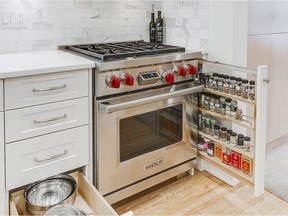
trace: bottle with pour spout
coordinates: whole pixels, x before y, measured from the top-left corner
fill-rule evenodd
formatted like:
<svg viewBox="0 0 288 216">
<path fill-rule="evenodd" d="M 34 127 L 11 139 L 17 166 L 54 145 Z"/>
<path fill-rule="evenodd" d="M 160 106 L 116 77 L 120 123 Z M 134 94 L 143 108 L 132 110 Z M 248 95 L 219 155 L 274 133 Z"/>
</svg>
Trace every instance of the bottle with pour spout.
<svg viewBox="0 0 288 216">
<path fill-rule="evenodd" d="M 149 41 L 155 43 L 156 41 L 156 27 L 155 18 L 154 7 L 152 4 L 151 19 L 151 20 L 149 24 Z"/>
<path fill-rule="evenodd" d="M 156 21 L 156 43 L 162 44 L 163 42 L 163 18 L 161 18 L 161 11 L 158 11 L 158 15 Z"/>
</svg>

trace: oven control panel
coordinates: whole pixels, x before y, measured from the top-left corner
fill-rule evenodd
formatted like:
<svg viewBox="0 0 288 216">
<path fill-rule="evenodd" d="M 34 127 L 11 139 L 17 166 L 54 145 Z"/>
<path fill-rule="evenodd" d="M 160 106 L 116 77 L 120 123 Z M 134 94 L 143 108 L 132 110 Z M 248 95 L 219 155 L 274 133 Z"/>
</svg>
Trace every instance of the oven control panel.
<svg viewBox="0 0 288 216">
<path fill-rule="evenodd" d="M 159 72 L 153 71 L 155 72 L 151 72 L 139 73 L 138 78 L 138 83 L 140 86 L 145 85 L 156 83 L 161 79 L 161 76 L 157 73 Z"/>
<path fill-rule="evenodd" d="M 163 64 L 140 66 L 142 67 L 132 67 L 122 68 L 117 70 L 105 71 L 97 72 L 97 77 L 95 77 L 95 92 L 97 97 L 110 95 L 127 92 L 159 86 L 168 85 L 168 84 L 172 85 L 184 81 L 194 80 L 195 77 L 197 77 L 198 65 L 198 59 L 192 59 L 190 60 L 180 61 L 161 63 Z"/>
</svg>

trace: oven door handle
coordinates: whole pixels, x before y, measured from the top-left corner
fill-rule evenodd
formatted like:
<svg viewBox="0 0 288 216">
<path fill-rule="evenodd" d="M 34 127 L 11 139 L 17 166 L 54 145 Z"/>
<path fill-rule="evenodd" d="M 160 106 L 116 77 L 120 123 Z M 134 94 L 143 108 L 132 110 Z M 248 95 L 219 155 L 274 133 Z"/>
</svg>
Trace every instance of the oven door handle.
<svg viewBox="0 0 288 216">
<path fill-rule="evenodd" d="M 99 111 L 101 112 L 105 112 L 106 114 L 113 113 L 113 112 L 129 108 L 147 104 L 162 100 L 169 99 L 175 97 L 177 97 L 194 93 L 201 92 L 203 91 L 204 87 L 204 85 L 199 85 L 201 86 L 198 86 L 181 90 L 171 92 L 159 95 L 152 96 L 147 98 L 143 98 L 131 101 L 129 101 L 117 104 L 109 105 L 101 103 L 99 103 L 98 108 Z M 172 89 L 173 91 L 173 86 Z"/>
</svg>

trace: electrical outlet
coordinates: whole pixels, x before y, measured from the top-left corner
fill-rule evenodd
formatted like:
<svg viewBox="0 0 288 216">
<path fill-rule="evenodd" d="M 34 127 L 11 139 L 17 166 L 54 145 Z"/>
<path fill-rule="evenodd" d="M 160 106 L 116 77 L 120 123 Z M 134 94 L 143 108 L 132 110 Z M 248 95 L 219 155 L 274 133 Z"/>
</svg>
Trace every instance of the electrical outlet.
<svg viewBox="0 0 288 216">
<path fill-rule="evenodd" d="M 4 10 L 0 10 L 0 28 L 10 29 L 21 28 L 26 28 L 26 14 L 25 10 L 19 9 L 6 9 L 8 10 L 2 9 Z"/>
</svg>

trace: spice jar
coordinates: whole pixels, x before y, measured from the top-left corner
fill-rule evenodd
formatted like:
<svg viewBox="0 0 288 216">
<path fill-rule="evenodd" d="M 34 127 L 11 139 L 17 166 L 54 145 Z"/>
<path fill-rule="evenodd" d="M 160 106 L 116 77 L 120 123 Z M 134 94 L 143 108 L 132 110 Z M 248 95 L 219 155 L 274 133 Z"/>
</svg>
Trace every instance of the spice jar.
<svg viewBox="0 0 288 216">
<path fill-rule="evenodd" d="M 225 112 L 225 116 L 230 117 L 231 114 L 230 109 L 232 99 L 228 98 L 226 98 L 225 101 L 226 105 Z"/>
<path fill-rule="evenodd" d="M 204 106 L 204 107 L 206 110 L 210 110 L 210 98 L 207 94 L 205 97 Z"/>
<path fill-rule="evenodd" d="M 242 109 L 240 109 L 238 108 L 236 112 L 236 119 L 238 120 L 242 120 Z"/>
<path fill-rule="evenodd" d="M 204 142 L 203 138 L 199 138 L 198 144 L 197 145 L 197 149 L 201 151 L 204 151 L 205 147 L 204 149 Z"/>
<path fill-rule="evenodd" d="M 217 120 L 215 119 L 211 119 L 210 122 L 210 133 L 213 137 L 214 133 L 214 127 L 217 123 Z"/>
<path fill-rule="evenodd" d="M 223 78 L 223 92 L 227 94 L 229 94 L 229 79 L 230 81 L 229 77 L 230 78 L 228 75 L 224 75 Z"/>
<path fill-rule="evenodd" d="M 236 119 L 236 114 L 238 107 L 238 102 L 236 100 L 232 100 L 231 103 L 230 110 L 230 114 L 231 118 Z"/>
<path fill-rule="evenodd" d="M 211 125 L 210 118 L 208 117 L 206 117 L 205 130 L 205 132 L 209 134 L 210 133 L 210 129 Z"/>
<path fill-rule="evenodd" d="M 214 138 L 219 139 L 220 137 L 220 126 L 219 125 L 215 125 L 214 128 Z"/>
<path fill-rule="evenodd" d="M 227 128 L 226 127 L 222 127 L 220 131 L 220 138 L 222 141 L 226 141 L 227 139 Z"/>
<path fill-rule="evenodd" d="M 218 73 L 213 73 L 213 89 L 217 91 L 218 89 Z"/>
<path fill-rule="evenodd" d="M 242 134 L 238 134 L 237 147 L 241 149 L 244 147 L 244 135 Z"/>
<path fill-rule="evenodd" d="M 215 113 L 220 114 L 220 101 L 221 100 L 217 99 L 215 101 Z"/>
<path fill-rule="evenodd" d="M 253 80 L 250 81 L 249 92 L 249 99 L 254 101 L 255 99 L 255 81 Z"/>
<path fill-rule="evenodd" d="M 211 72 L 209 76 L 209 81 L 208 88 L 213 89 L 213 75 Z"/>
<path fill-rule="evenodd" d="M 242 98 L 247 99 L 248 99 L 248 80 L 247 79 L 243 79 L 242 81 L 241 92 Z"/>
<path fill-rule="evenodd" d="M 210 97 L 210 110 L 211 112 L 215 112 L 215 99 L 212 97 Z"/>
<path fill-rule="evenodd" d="M 202 131 L 205 131 L 206 129 L 206 116 L 204 115 L 202 115 Z"/>
<path fill-rule="evenodd" d="M 242 90 L 241 92 L 242 78 L 238 77 L 237 76 L 236 81 L 235 93 L 237 96 L 241 96 Z"/>
<path fill-rule="evenodd" d="M 226 108 L 226 104 L 225 99 L 226 98 L 222 97 L 220 99 L 220 114 L 224 116 L 226 112 L 225 110 Z"/>
<path fill-rule="evenodd" d="M 202 150 L 207 151 L 209 143 L 210 143 L 210 139 L 206 138 L 204 138 L 204 149 Z"/>
<path fill-rule="evenodd" d="M 227 143 L 231 143 L 230 142 L 231 135 L 233 131 L 230 129 L 228 129 L 227 132 Z"/>
<path fill-rule="evenodd" d="M 222 74 L 218 74 L 218 79 L 217 83 L 218 87 L 218 91 L 223 92 L 223 75 Z"/>
<path fill-rule="evenodd" d="M 213 142 L 209 142 L 207 152 L 208 155 L 212 157 L 214 156 L 214 143 Z"/>
<path fill-rule="evenodd" d="M 209 75 L 207 74 L 203 74 L 202 79 L 202 83 L 203 83 L 205 88 L 208 88 L 209 84 Z"/>
<path fill-rule="evenodd" d="M 230 138 L 230 142 L 231 146 L 232 146 L 236 147 L 237 145 L 237 133 L 236 132 L 232 132 Z"/>
<path fill-rule="evenodd" d="M 201 108 L 204 108 L 205 106 L 205 95 L 206 94 L 203 93 L 199 94 L 199 104 Z"/>
<path fill-rule="evenodd" d="M 249 152 L 251 151 L 251 138 L 247 136 L 245 137 L 244 138 L 244 148 L 243 146 L 244 150 L 244 151 Z"/>
<path fill-rule="evenodd" d="M 236 77 L 232 76 L 230 77 L 229 92 L 230 94 L 235 95 L 236 85 Z"/>
</svg>

